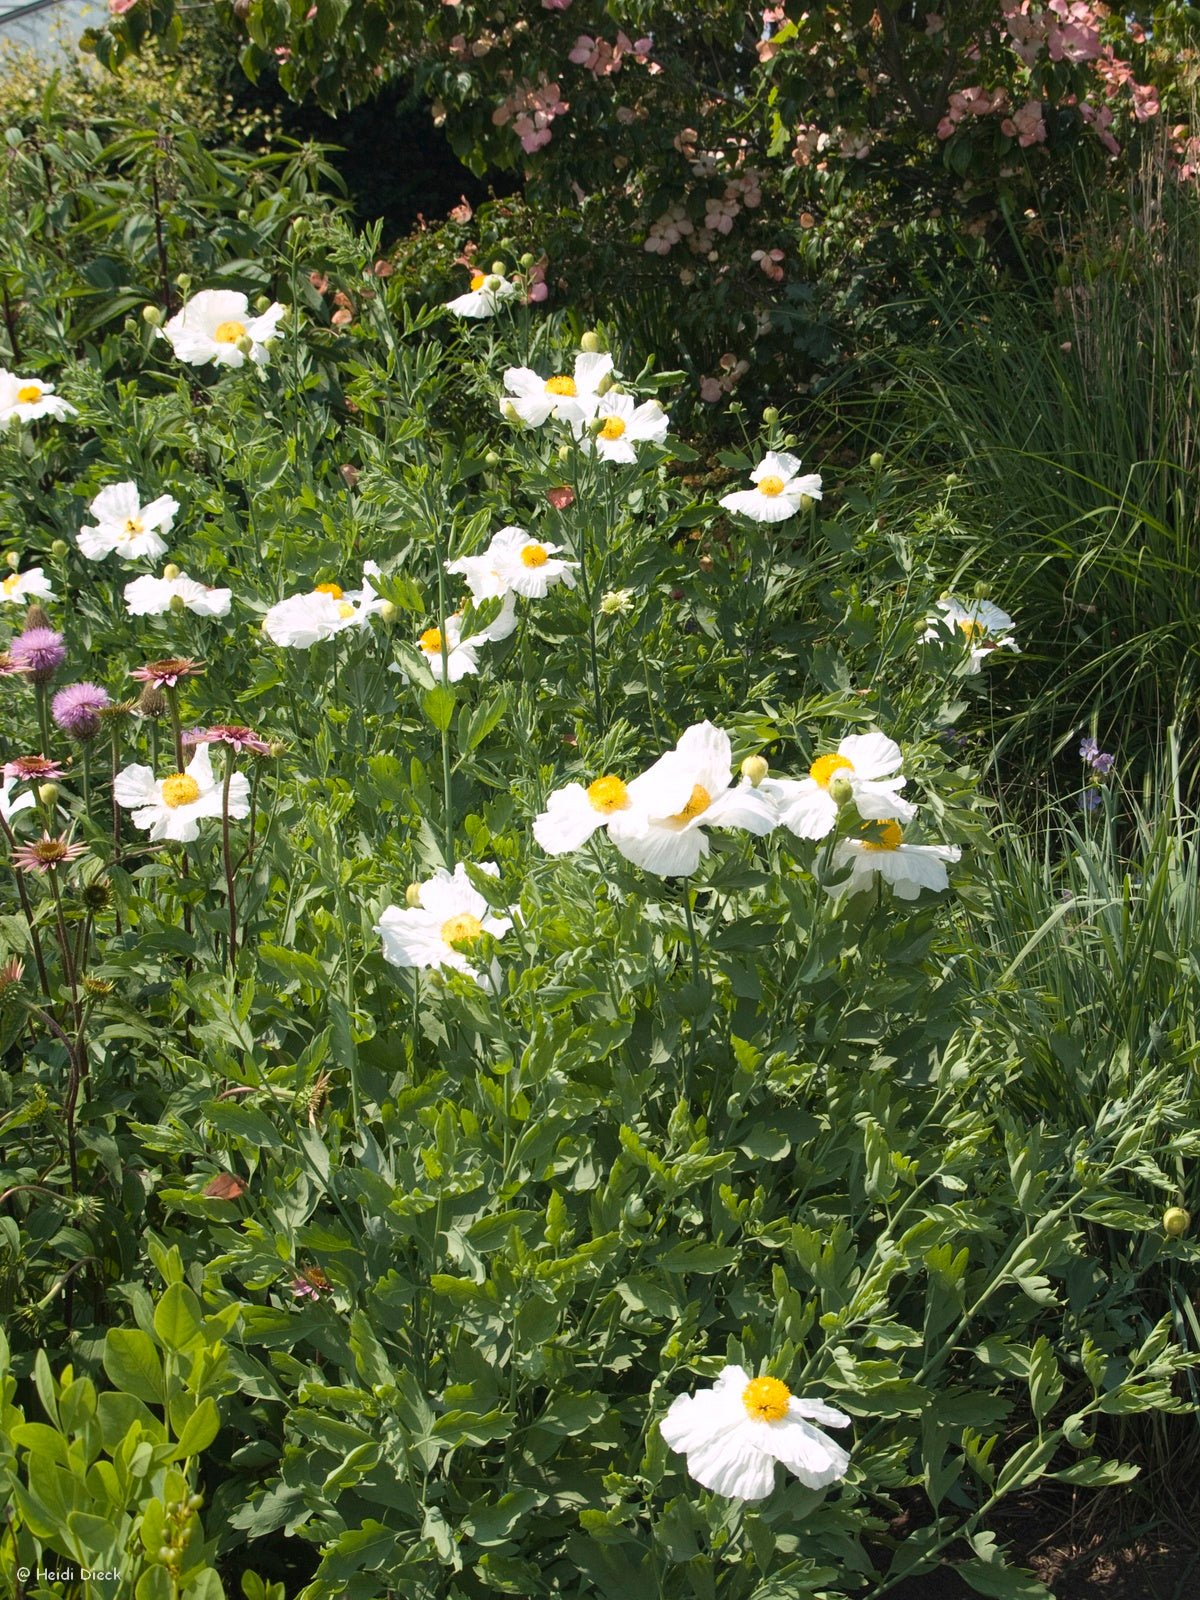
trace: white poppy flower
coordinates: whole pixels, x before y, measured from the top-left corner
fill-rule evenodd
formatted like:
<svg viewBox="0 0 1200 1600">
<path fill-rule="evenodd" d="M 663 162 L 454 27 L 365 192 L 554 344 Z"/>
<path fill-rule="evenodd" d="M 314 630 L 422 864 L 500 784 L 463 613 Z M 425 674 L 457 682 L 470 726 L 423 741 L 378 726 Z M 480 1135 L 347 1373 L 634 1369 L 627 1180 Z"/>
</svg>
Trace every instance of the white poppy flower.
<svg viewBox="0 0 1200 1600">
<path fill-rule="evenodd" d="M 168 840 L 185 843 L 197 839 L 200 819 L 221 816 L 223 811 L 223 784 L 214 780 L 208 744 L 200 744 L 184 772 L 156 780 L 150 767 L 139 765 L 126 766 L 114 779 L 113 794 L 121 806 L 132 810 L 134 826 L 148 831 L 151 842 Z M 234 773 L 229 784 L 229 817 L 242 818 L 248 815 L 250 803 L 250 786 L 245 774 Z"/>
<path fill-rule="evenodd" d="M 234 368 L 241 368 L 248 358 L 255 366 L 263 366 L 269 359 L 268 343 L 278 336 L 278 325 L 286 308 L 275 302 L 263 314 L 251 316 L 247 295 L 234 290 L 203 290 L 190 298 L 158 333 L 170 343 L 177 358 L 191 365 L 202 365 L 210 362 Z"/>
<path fill-rule="evenodd" d="M 637 461 L 635 445 L 642 442 L 663 443 L 668 433 L 669 415 L 655 399 L 638 404 L 632 395 L 609 393 L 602 398 L 589 427 L 575 429 L 582 448 L 592 450 L 606 461 L 629 464 Z"/>
<path fill-rule="evenodd" d="M 416 641 L 435 679 L 452 683 L 459 681 L 464 677 L 478 672 L 477 644 L 486 642 L 486 632 L 465 642 L 462 636 L 460 619 L 456 614 L 446 619 L 443 628 L 433 627 L 425 630 Z"/>
<path fill-rule="evenodd" d="M 538 844 L 549 855 L 561 855 L 579 849 L 597 829 L 608 826 L 615 815 L 634 812 L 628 787 L 619 777 L 609 774 L 601 776 L 585 787 L 578 783 L 569 784 L 549 796 L 546 809 L 533 821 L 533 833 Z"/>
<path fill-rule="evenodd" d="M 228 615 L 231 607 L 232 592 L 228 589 L 205 586 L 182 572 L 174 577 L 140 576 L 125 586 L 124 597 L 128 612 L 133 616 L 162 615 L 169 611 L 177 597 L 186 610 L 200 616 L 221 617 Z"/>
<path fill-rule="evenodd" d="M 545 379 L 528 367 L 507 369 L 504 375 L 505 394 L 499 402 L 501 416 L 514 417 L 530 427 L 540 426 L 551 416 L 559 421 L 573 424 L 588 420 L 594 415 L 600 399 L 598 387 L 612 372 L 613 362 L 609 354 L 584 352 L 575 359 L 573 375 L 559 374 Z"/>
<path fill-rule="evenodd" d="M 840 840 L 833 852 L 833 863 L 839 867 L 850 865 L 851 873 L 849 880 L 826 888 L 831 896 L 853 895 L 871 887 L 878 875 L 889 884 L 898 899 L 916 900 L 922 888 L 940 892 L 948 887 L 947 864 L 958 862 L 962 852 L 957 846 L 905 844 L 899 822 L 888 821 L 871 824 L 862 831 L 870 837 Z"/>
<path fill-rule="evenodd" d="M 559 558 L 560 545 L 539 542 L 519 527 L 505 527 L 493 537 L 487 553 L 495 573 L 508 591 L 526 598 L 543 599 L 550 589 L 561 582 L 568 588 L 575 588 L 574 570 L 578 563 Z"/>
<path fill-rule="evenodd" d="M 774 1488 L 776 1462 L 781 1463 L 809 1489 L 823 1489 L 846 1475 L 850 1459 L 848 1452 L 813 1423 L 836 1427 L 849 1426 L 851 1418 L 825 1403 L 795 1398 L 784 1383 L 768 1376 L 751 1379 L 742 1367 L 726 1365 L 712 1388 L 676 1397 L 659 1429 L 670 1448 L 685 1455 L 688 1474 L 703 1486 L 731 1499 L 754 1501 L 766 1498 Z"/>
<path fill-rule="evenodd" d="M 495 314 L 503 301 L 519 294 L 520 290 L 503 275 L 474 272 L 471 277 L 469 291 L 445 304 L 445 309 L 461 317 L 472 319 L 486 318 Z"/>
<path fill-rule="evenodd" d="M 981 671 L 983 662 L 997 649 L 1007 649 L 1020 654 L 1019 647 L 1009 631 L 1014 626 L 1013 619 L 998 607 L 985 600 L 973 600 L 963 604 L 950 596 L 936 602 L 940 615 L 927 617 L 927 631 L 921 635 L 921 642 L 945 645 L 948 638 L 956 639 L 967 647 L 968 670 L 975 675 Z"/>
<path fill-rule="evenodd" d="M 115 551 L 123 560 L 154 559 L 166 552 L 167 544 L 162 535 L 171 530 L 179 505 L 170 495 L 160 496 L 142 508 L 137 484 L 131 481 L 107 486 L 90 503 L 89 510 L 97 525 L 80 528 L 77 539 L 80 550 L 89 559 L 98 560 Z"/>
<path fill-rule="evenodd" d="M 904 759 L 898 744 L 877 732 L 843 738 L 836 752 L 819 755 L 809 768 L 809 777 L 799 780 L 765 778 L 757 790 L 775 804 L 779 822 L 800 838 L 815 840 L 825 838 L 836 825 L 839 807 L 830 789 L 836 779 L 848 782 L 852 799 L 862 819 L 911 821 L 916 809 L 897 793 L 908 781 L 902 776 L 895 776 Z"/>
<path fill-rule="evenodd" d="M 76 408 L 54 393 L 54 385 L 37 379 L 20 377 L 0 367 L 0 427 L 7 427 L 15 421 L 25 422 L 48 416 L 60 421 L 77 414 Z"/>
<path fill-rule="evenodd" d="M 49 580 L 45 577 L 43 567 L 37 566 L 22 572 L 15 572 L 0 581 L 0 603 L 24 603 L 30 600 L 55 599 L 55 594 Z"/>
<path fill-rule="evenodd" d="M 727 510 L 745 515 L 755 521 L 772 523 L 788 519 L 799 511 L 802 497 L 807 496 L 815 500 L 822 498 L 822 478 L 816 473 L 800 475 L 801 460 L 788 453 L 769 451 L 750 476 L 756 487 L 752 490 L 738 491 L 722 497 L 719 503 Z"/>
<path fill-rule="evenodd" d="M 704 827 L 711 826 L 745 829 L 760 836 L 769 833 L 777 823 L 774 806 L 749 785 L 732 787 L 731 771 L 732 752 L 728 735 L 706 721 L 685 730 L 676 747 L 628 785 L 629 808 L 612 812 L 608 826 L 609 836 L 618 851 L 635 865 L 660 876 L 685 876 L 694 872 L 710 849 Z"/>
<path fill-rule="evenodd" d="M 5 772 L 0 787 L 0 814 L 5 822 L 11 824 L 12 819 L 20 813 L 34 806 L 36 802 L 36 793 L 31 789 L 14 799 L 10 798 L 13 786 L 21 780 L 16 774 Z"/>
<path fill-rule="evenodd" d="M 479 981 L 480 976 L 464 952 L 486 934 L 499 939 L 512 928 L 512 916 L 498 916 L 468 878 L 464 866 L 460 862 L 452 875 L 443 869 L 417 887 L 417 905 L 404 908 L 388 906 L 373 930 L 382 936 L 384 959 L 397 966 L 405 968 L 451 967 Z M 500 869 L 492 862 L 479 863 L 478 870 L 498 878 Z"/>
<path fill-rule="evenodd" d="M 386 602 L 376 592 L 369 579 L 380 573 L 377 563 L 367 561 L 364 565 L 362 588 L 347 592 L 334 582 L 320 584 L 310 592 L 291 596 L 271 607 L 263 617 L 262 631 L 273 642 L 283 647 L 307 649 L 350 628 L 366 626 L 370 617 L 380 611 Z"/>
</svg>

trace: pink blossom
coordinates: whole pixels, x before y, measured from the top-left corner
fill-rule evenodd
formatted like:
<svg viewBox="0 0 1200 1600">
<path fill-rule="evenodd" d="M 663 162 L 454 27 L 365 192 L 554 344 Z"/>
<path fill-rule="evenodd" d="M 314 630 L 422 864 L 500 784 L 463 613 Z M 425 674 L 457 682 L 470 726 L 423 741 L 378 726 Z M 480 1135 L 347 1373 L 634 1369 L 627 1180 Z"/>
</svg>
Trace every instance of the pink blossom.
<svg viewBox="0 0 1200 1600">
<path fill-rule="evenodd" d="M 110 15 L 117 16 L 123 15 L 130 11 L 137 2 L 137 0 L 108 0 L 108 7 Z"/>
<path fill-rule="evenodd" d="M 542 5 L 544 9 L 551 11 L 565 11 L 570 8 L 574 0 L 542 0 Z"/>
</svg>

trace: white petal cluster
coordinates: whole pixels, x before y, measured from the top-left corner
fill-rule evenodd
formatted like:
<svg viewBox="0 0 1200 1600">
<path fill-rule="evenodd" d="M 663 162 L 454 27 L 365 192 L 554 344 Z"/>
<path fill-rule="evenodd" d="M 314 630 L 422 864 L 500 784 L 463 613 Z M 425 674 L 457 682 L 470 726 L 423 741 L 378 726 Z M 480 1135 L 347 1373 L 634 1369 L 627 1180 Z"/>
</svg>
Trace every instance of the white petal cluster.
<svg viewBox="0 0 1200 1600">
<path fill-rule="evenodd" d="M 169 611 L 177 598 L 182 604 L 183 608 L 199 616 L 220 617 L 229 615 L 233 593 L 230 589 L 206 586 L 181 572 L 175 577 L 142 575 L 125 586 L 124 597 L 128 612 L 133 616 L 162 615 Z"/>
<path fill-rule="evenodd" d="M 518 295 L 520 291 L 517 286 L 501 274 L 485 274 L 476 272 L 472 276 L 468 292 L 445 304 L 445 309 L 461 317 L 469 319 L 482 319 L 494 316 L 504 301 Z"/>
<path fill-rule="evenodd" d="M 607 461 L 624 464 L 634 463 L 637 459 L 636 444 L 644 442 L 662 443 L 666 438 L 669 425 L 669 415 L 655 399 L 637 403 L 632 395 L 622 393 L 609 393 L 603 397 L 588 428 L 576 430 L 581 446 Z"/>
<path fill-rule="evenodd" d="M 713 1387 L 677 1397 L 659 1427 L 670 1448 L 684 1455 L 689 1476 L 711 1491 L 735 1500 L 756 1501 L 766 1498 L 774 1488 L 776 1463 L 782 1464 L 808 1488 L 823 1489 L 845 1476 L 850 1454 L 816 1425 L 847 1427 L 852 1419 L 826 1403 L 795 1398 L 778 1379 L 750 1377 L 742 1367 L 732 1365 L 724 1367 Z"/>
<path fill-rule="evenodd" d="M 5 771 L 0 788 L 0 815 L 6 823 L 10 823 L 15 816 L 37 804 L 34 790 L 29 790 L 13 799 L 10 793 L 15 784 L 21 781 L 15 774 Z"/>
<path fill-rule="evenodd" d="M 755 489 L 734 492 L 722 497 L 719 503 L 727 510 L 738 513 L 758 522 L 771 523 L 787 520 L 799 511 L 804 496 L 817 501 L 822 495 L 822 478 L 816 473 L 800 475 L 801 460 L 789 453 L 769 451 L 750 475 Z"/>
<path fill-rule="evenodd" d="M 88 508 L 96 524 L 81 528 L 77 536 L 79 549 L 88 559 L 99 560 L 114 552 L 127 561 L 157 558 L 166 552 L 167 544 L 162 535 L 170 531 L 179 508 L 178 502 L 169 495 L 162 495 L 142 507 L 137 483 L 129 481 L 111 485 L 100 491 Z"/>
<path fill-rule="evenodd" d="M 863 819 L 911 821 L 916 809 L 898 794 L 908 781 L 900 774 L 903 758 L 899 745 L 879 732 L 873 732 L 845 737 L 834 752 L 816 757 L 805 779 L 764 779 L 759 790 L 775 804 L 780 823 L 801 839 L 819 840 L 829 836 L 836 824 L 840 807 L 830 791 L 833 781 L 841 779 L 850 786 L 852 800 Z"/>
<path fill-rule="evenodd" d="M 948 596 L 936 602 L 937 614 L 926 617 L 927 629 L 921 636 L 922 643 L 935 643 L 943 647 L 953 641 L 966 649 L 967 672 L 979 674 L 985 661 L 997 650 L 1006 649 L 1019 654 L 1019 648 L 1011 632 L 1015 622 L 1006 612 L 986 600 L 976 599 L 964 603 Z"/>
<path fill-rule="evenodd" d="M 387 906 L 373 930 L 381 935 L 385 960 L 401 968 L 452 968 L 480 981 L 480 976 L 465 953 L 485 934 L 500 939 L 512 928 L 512 915 L 497 916 L 482 894 L 473 886 L 462 863 L 457 864 L 452 875 L 443 868 L 417 887 L 416 904 L 405 907 Z M 477 870 L 497 878 L 500 869 L 492 862 L 479 863 Z"/>
<path fill-rule="evenodd" d="M 369 561 L 364 564 L 361 588 L 344 592 L 337 583 L 324 584 L 311 591 L 291 596 L 271 607 L 262 621 L 262 632 L 276 644 L 286 648 L 307 649 L 348 629 L 365 627 L 386 603 L 373 586 L 371 580 L 381 574 L 376 562 Z"/>
<path fill-rule="evenodd" d="M 550 418 L 569 424 L 584 424 L 596 413 L 602 385 L 611 378 L 613 367 L 612 357 L 604 353 L 583 352 L 576 357 L 572 374 L 558 374 L 545 378 L 529 367 L 510 368 L 503 373 L 505 392 L 499 403 L 501 415 L 521 422 L 530 427 L 539 427 Z"/>
<path fill-rule="evenodd" d="M 191 297 L 159 331 L 159 336 L 168 340 L 177 359 L 192 365 L 214 364 L 238 369 L 248 361 L 262 367 L 269 360 L 269 346 L 278 335 L 278 325 L 284 313 L 283 305 L 274 302 L 264 313 L 251 317 L 247 296 L 238 290 L 204 290 Z"/>
<path fill-rule="evenodd" d="M 77 414 L 76 409 L 54 392 L 55 386 L 38 379 L 21 377 L 0 367 L 0 427 L 8 427 L 15 422 L 27 422 L 48 416 L 60 421 Z"/>
<path fill-rule="evenodd" d="M 517 596 L 528 599 L 541 599 L 560 583 L 569 588 L 575 587 L 576 562 L 562 558 L 560 545 L 540 541 L 519 527 L 505 526 L 493 536 L 487 549 L 477 556 L 465 557 L 445 563 L 447 572 L 466 578 L 475 605 L 489 599 Z M 516 626 L 515 611 L 510 611 L 500 632 L 493 623 L 485 635 L 494 642 L 506 637 Z"/>
<path fill-rule="evenodd" d="M 940 893 L 949 885 L 947 866 L 960 860 L 961 851 L 958 847 L 938 844 L 918 845 L 905 843 L 899 823 L 891 822 L 865 826 L 862 839 L 850 838 L 839 841 L 833 852 L 833 864 L 839 868 L 849 866 L 851 870 L 847 882 L 825 886 L 831 896 L 852 895 L 872 888 L 878 878 L 888 883 L 897 899 L 915 901 L 923 888 Z"/>
<path fill-rule="evenodd" d="M 115 798 L 122 807 L 132 810 L 134 826 L 146 830 L 151 841 L 191 842 L 197 838 L 201 819 L 220 817 L 223 812 L 223 785 L 214 779 L 208 744 L 201 744 L 184 771 L 156 780 L 152 769 L 142 765 L 129 765 L 115 776 L 113 790 Z M 249 815 L 250 787 L 245 774 L 234 773 L 230 779 L 228 796 L 229 816 L 236 819 Z"/>
<path fill-rule="evenodd" d="M 32 600 L 55 599 L 55 593 L 41 565 L 21 572 L 15 572 L 0 581 L 0 604 L 25 603 Z"/>
</svg>

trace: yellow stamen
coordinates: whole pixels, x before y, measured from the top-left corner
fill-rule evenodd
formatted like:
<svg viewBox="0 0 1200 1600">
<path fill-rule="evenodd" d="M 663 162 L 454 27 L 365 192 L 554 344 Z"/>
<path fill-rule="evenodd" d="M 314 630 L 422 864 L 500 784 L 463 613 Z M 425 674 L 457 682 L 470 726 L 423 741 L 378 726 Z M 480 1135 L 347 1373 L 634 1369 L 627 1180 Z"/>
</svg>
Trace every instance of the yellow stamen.
<svg viewBox="0 0 1200 1600">
<path fill-rule="evenodd" d="M 163 780 L 162 789 L 162 799 L 164 804 L 172 809 L 195 802 L 200 798 L 201 790 L 196 780 L 188 774 L 179 773 L 170 776 Z"/>
<path fill-rule="evenodd" d="M 828 789 L 829 783 L 839 771 L 853 771 L 853 763 L 845 757 L 836 753 L 830 753 L 818 757 L 811 765 L 809 775 L 821 788 Z"/>
<path fill-rule="evenodd" d="M 689 800 L 683 809 L 678 813 L 673 815 L 669 820 L 682 824 L 691 821 L 705 811 L 712 804 L 712 798 L 708 790 L 700 785 L 694 785 Z"/>
<path fill-rule="evenodd" d="M 867 825 L 862 831 L 869 836 L 863 839 L 863 848 L 875 851 L 894 851 L 903 843 L 903 832 L 901 826 L 894 819 L 884 822 L 875 822 Z"/>
<path fill-rule="evenodd" d="M 546 393 L 559 396 L 573 397 L 577 395 L 577 387 L 573 377 L 566 375 L 557 375 L 549 378 L 544 385 Z"/>
<path fill-rule="evenodd" d="M 213 337 L 215 341 L 225 344 L 235 344 L 246 335 L 247 330 L 242 322 L 235 320 L 221 322 L 214 331 Z"/>
<path fill-rule="evenodd" d="M 626 785 L 620 778 L 614 775 L 605 775 L 592 782 L 587 789 L 587 798 L 594 809 L 606 815 L 629 807 L 630 802 Z"/>
<path fill-rule="evenodd" d="M 620 439 L 627 432 L 627 424 L 623 419 L 617 416 L 610 416 L 605 419 L 598 436 L 610 441 Z"/>
<path fill-rule="evenodd" d="M 985 625 L 977 619 L 964 618 L 959 620 L 958 626 L 969 642 L 986 632 Z"/>
<path fill-rule="evenodd" d="M 471 913 L 461 913 L 450 918 L 441 927 L 441 938 L 449 946 L 459 942 L 473 943 L 480 938 L 483 932 L 482 921 Z"/>
<path fill-rule="evenodd" d="M 477 291 L 483 288 L 486 279 L 486 275 L 477 271 L 471 275 L 469 287 L 471 291 Z"/>
<path fill-rule="evenodd" d="M 28 383 L 20 386 L 17 391 L 17 403 L 28 404 L 36 403 L 42 396 L 42 385 L 35 383 Z"/>
<path fill-rule="evenodd" d="M 785 485 L 782 479 L 774 475 L 768 475 L 760 479 L 757 485 L 759 492 L 769 497 L 776 497 L 783 492 Z"/>
<path fill-rule="evenodd" d="M 18 573 L 14 573 L 5 579 L 0 584 L 0 588 L 6 596 L 10 596 L 15 592 L 22 576 Z"/>
<path fill-rule="evenodd" d="M 145 531 L 143 518 L 137 516 L 128 516 L 123 520 L 122 533 L 127 537 L 132 537 L 140 535 Z"/>
<path fill-rule="evenodd" d="M 520 558 L 525 567 L 536 568 L 545 564 L 549 558 L 547 550 L 541 544 L 531 544 L 522 548 Z"/>
<path fill-rule="evenodd" d="M 339 618 L 344 619 L 354 616 L 354 606 L 347 602 L 341 602 L 337 608 Z"/>
<path fill-rule="evenodd" d="M 752 1379 L 743 1391 L 742 1400 L 744 1408 L 751 1419 L 760 1422 L 773 1422 L 782 1420 L 787 1414 L 792 1393 L 783 1382 L 777 1379 L 765 1376 Z"/>
<path fill-rule="evenodd" d="M 331 582 L 318 584 L 313 592 L 327 595 L 336 600 L 341 599 L 344 591 L 338 584 Z"/>
<path fill-rule="evenodd" d="M 421 635 L 418 642 L 421 649 L 429 653 L 441 653 L 443 645 L 442 633 L 437 627 L 426 629 Z"/>
</svg>

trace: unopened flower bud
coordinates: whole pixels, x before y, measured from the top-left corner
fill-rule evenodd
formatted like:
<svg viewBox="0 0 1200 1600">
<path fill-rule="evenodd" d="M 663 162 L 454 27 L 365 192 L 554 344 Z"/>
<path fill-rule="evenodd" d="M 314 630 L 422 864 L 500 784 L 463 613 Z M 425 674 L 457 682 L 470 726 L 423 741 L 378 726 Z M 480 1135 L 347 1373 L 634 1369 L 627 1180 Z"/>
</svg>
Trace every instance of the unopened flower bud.
<svg viewBox="0 0 1200 1600">
<path fill-rule="evenodd" d="M 616 383 L 611 373 L 606 373 L 601 379 L 596 387 L 596 393 L 602 396 L 614 391 L 618 393 L 623 392 Z"/>
<path fill-rule="evenodd" d="M 411 908 L 419 908 L 421 904 L 421 885 L 416 882 L 412 882 L 407 887 L 405 893 L 405 898 L 407 906 Z"/>
<path fill-rule="evenodd" d="M 979 581 L 974 585 L 973 594 L 976 599 L 982 600 L 986 600 L 990 597 L 991 591 L 991 587 L 986 581 Z"/>
<path fill-rule="evenodd" d="M 487 466 L 493 468 L 499 465 L 501 459 L 498 453 L 494 450 L 488 450 L 484 457 L 484 461 Z"/>
<path fill-rule="evenodd" d="M 268 751 L 268 755 L 273 759 L 279 759 L 286 753 L 287 747 L 285 742 L 277 739 L 269 742 Z"/>
<path fill-rule="evenodd" d="M 799 499 L 799 509 L 803 512 L 808 512 L 812 510 L 815 504 L 813 497 L 807 494 L 802 494 Z"/>
<path fill-rule="evenodd" d="M 167 709 L 165 696 L 156 684 L 148 682 L 143 687 L 136 702 L 136 710 L 142 717 L 157 717 L 163 715 Z"/>
<path fill-rule="evenodd" d="M 393 624 L 396 620 L 399 614 L 398 608 L 393 602 L 385 600 L 379 608 L 379 615 L 382 621 L 388 625 Z"/>
<path fill-rule="evenodd" d="M 244 355 L 250 355 L 254 346 L 254 342 L 249 334 L 243 334 L 236 342 L 236 348 Z"/>
<path fill-rule="evenodd" d="M 1167 1209 L 1163 1214 L 1162 1223 L 1164 1231 L 1170 1238 L 1181 1238 L 1189 1231 L 1192 1219 L 1190 1213 L 1182 1207 L 1176 1206 Z"/>
<path fill-rule="evenodd" d="M 571 456 L 571 450 L 568 445 L 563 444 L 558 447 L 557 458 L 560 462 L 567 462 Z"/>
<path fill-rule="evenodd" d="M 501 414 L 504 420 L 516 423 L 520 421 L 520 417 L 511 401 L 505 401 L 501 406 Z"/>
<path fill-rule="evenodd" d="M 24 631 L 35 629 L 46 629 L 51 627 L 50 619 L 44 608 L 38 603 L 34 601 L 27 609 L 23 626 Z"/>
<path fill-rule="evenodd" d="M 529 252 L 526 252 L 521 255 L 519 265 L 526 270 L 534 265 L 535 261 L 533 254 Z"/>
<path fill-rule="evenodd" d="M 769 763 L 760 755 L 753 755 L 745 758 L 741 764 L 741 774 L 752 786 L 756 789 L 767 776 L 769 771 Z"/>
<path fill-rule="evenodd" d="M 878 471 L 884 466 L 884 457 L 881 452 L 877 451 L 870 455 L 868 463 L 872 470 Z"/>
<path fill-rule="evenodd" d="M 157 328 L 162 326 L 164 319 L 163 311 L 155 304 L 148 304 L 143 307 L 142 314 L 143 323 L 152 328 Z"/>
<path fill-rule="evenodd" d="M 189 273 L 180 273 L 175 280 L 175 284 L 185 296 L 189 293 L 192 283 L 192 279 Z"/>
<path fill-rule="evenodd" d="M 853 786 L 849 780 L 843 777 L 835 777 L 829 782 L 828 789 L 829 796 L 840 809 L 852 801 L 854 795 Z"/>
<path fill-rule="evenodd" d="M 182 614 L 186 609 L 185 601 L 183 596 L 179 594 L 171 595 L 169 603 L 169 609 L 176 614 Z"/>
<path fill-rule="evenodd" d="M 952 488 L 957 487 L 961 480 L 958 474 L 952 472 L 947 474 L 944 481 L 947 488 Z"/>
<path fill-rule="evenodd" d="M 601 334 L 595 330 L 588 330 L 583 333 L 580 342 L 581 350 L 587 353 L 601 353 L 604 349 L 604 342 Z"/>
<path fill-rule="evenodd" d="M 38 786 L 37 794 L 39 801 L 46 806 L 52 806 L 57 799 L 59 794 L 59 786 L 51 781 Z"/>
<path fill-rule="evenodd" d="M 138 325 L 135 319 L 131 316 L 126 316 L 123 320 L 122 327 L 124 332 L 128 335 L 134 335 L 138 333 Z"/>
<path fill-rule="evenodd" d="M 69 546 L 65 540 L 60 538 L 54 540 L 51 545 L 51 555 L 56 559 L 60 560 L 66 557 L 69 552 Z"/>
<path fill-rule="evenodd" d="M 20 556 L 18 552 L 14 551 L 10 551 L 5 554 L 4 560 L 7 566 L 14 571 L 18 570 L 20 565 Z"/>
<path fill-rule="evenodd" d="M 764 409 L 763 416 L 763 423 L 770 427 L 778 424 L 780 417 L 780 413 L 777 407 L 771 406 Z"/>
<path fill-rule="evenodd" d="M 180 567 L 174 563 L 168 563 L 164 567 L 162 576 L 164 580 L 172 581 L 180 577 L 181 573 Z"/>
<path fill-rule="evenodd" d="M 103 878 L 98 878 L 85 885 L 80 892 L 80 897 L 86 908 L 94 913 L 102 912 L 110 906 L 113 896 L 110 882 Z M 110 985 L 104 993 L 112 990 Z"/>
<path fill-rule="evenodd" d="M 264 295 L 259 295 L 254 302 L 256 311 L 261 314 L 266 312 L 270 307 L 272 303 L 268 296 Z"/>
</svg>

